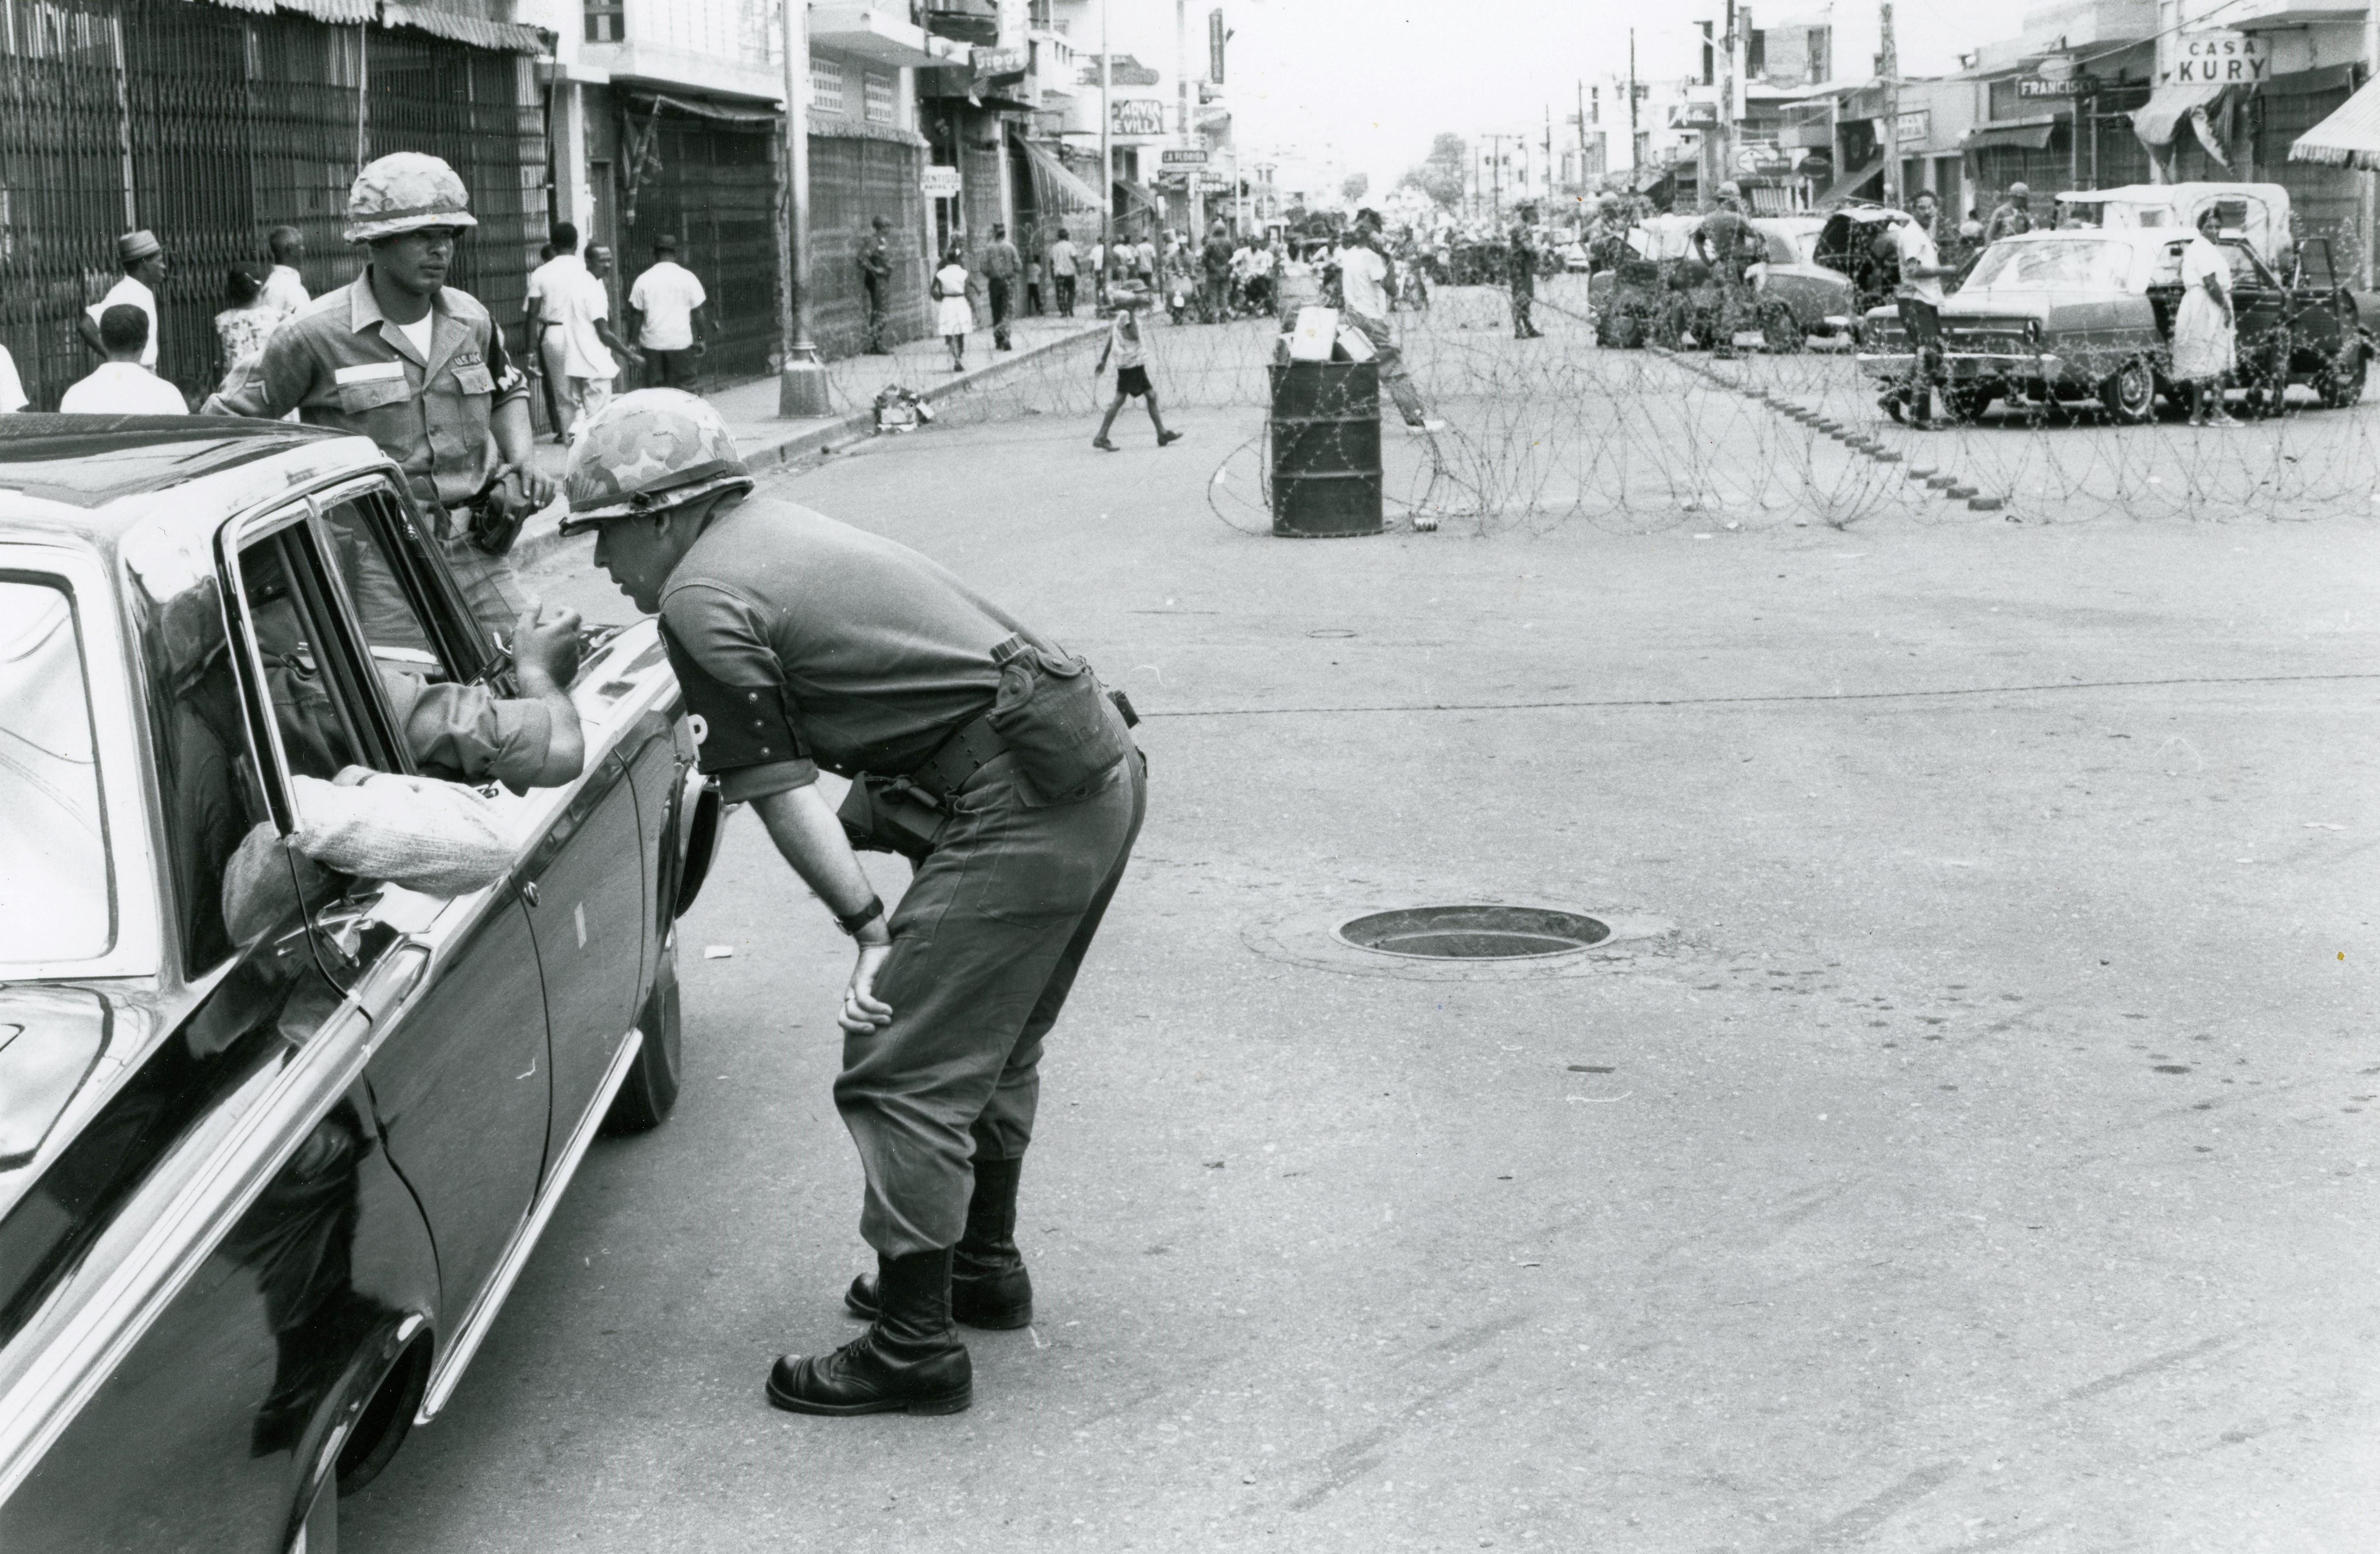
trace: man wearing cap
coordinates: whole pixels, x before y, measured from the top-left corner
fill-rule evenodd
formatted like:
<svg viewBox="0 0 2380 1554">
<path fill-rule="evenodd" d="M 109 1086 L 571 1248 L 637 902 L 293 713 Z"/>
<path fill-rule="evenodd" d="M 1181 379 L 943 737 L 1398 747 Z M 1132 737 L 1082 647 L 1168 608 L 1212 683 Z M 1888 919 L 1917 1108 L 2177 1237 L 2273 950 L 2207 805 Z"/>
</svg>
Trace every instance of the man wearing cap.
<svg viewBox="0 0 2380 1554">
<path fill-rule="evenodd" d="M 1007 239 L 1005 225 L 994 224 L 990 241 L 983 250 L 982 269 L 986 274 L 996 351 L 1012 349 L 1011 322 L 1015 311 L 1017 288 L 1022 271 L 1022 260 L 1015 246 Z"/>
<path fill-rule="evenodd" d="M 1744 270 L 1758 251 L 1758 239 L 1743 214 L 1740 187 L 1730 180 L 1720 186 L 1717 205 L 1695 228 L 1692 240 L 1718 281 L 1720 297 L 1719 315 L 1713 329 L 1714 338 L 1705 343 L 1719 360 L 1735 358 L 1734 334 L 1753 312 Z"/>
<path fill-rule="evenodd" d="M 148 318 L 148 336 L 138 363 L 153 373 L 158 359 L 158 316 L 155 291 L 164 282 L 168 268 L 163 246 L 152 231 L 140 228 L 118 238 L 117 250 L 123 275 L 101 300 L 91 305 L 77 321 L 77 331 L 86 347 L 103 359 L 113 359 L 100 331 L 101 317 L 109 307 L 126 304 L 139 308 Z"/>
<path fill-rule="evenodd" d="M 1985 244 L 1994 243 L 2005 238 L 2022 234 L 2033 230 L 2034 220 L 2030 208 L 2029 186 L 2021 181 L 2010 184 L 2005 198 L 1995 208 L 1985 226 Z"/>
<path fill-rule="evenodd" d="M 260 371 L 237 393 L 212 398 L 204 408 L 210 412 L 274 419 L 296 408 L 304 422 L 369 436 L 399 466 L 477 619 L 500 642 L 515 627 L 524 602 L 506 556 L 521 520 L 551 501 L 554 486 L 535 469 L 526 384 L 481 303 L 444 282 L 460 232 L 475 225 L 461 181 L 443 160 L 419 153 L 396 153 L 372 162 L 357 178 L 349 195 L 343 235 L 368 249 L 368 263 L 353 284 L 323 297 L 272 335 Z M 368 581 L 358 602 L 366 620 L 405 618 L 394 578 L 383 578 L 382 598 Z"/>
<path fill-rule="evenodd" d="M 1536 208 L 1529 202 L 1517 206 L 1514 225 L 1510 234 L 1506 253 L 1505 275 L 1515 338 L 1525 339 L 1542 337 L 1532 320 L 1538 261 L 1533 232 Z"/>
<path fill-rule="evenodd" d="M 707 349 L 707 295 L 698 276 L 678 263 L 679 244 L 674 236 L 662 236 L 654 241 L 655 262 L 634 281 L 626 302 L 630 312 L 629 342 L 643 351 L 648 364 L 648 386 L 677 387 L 696 392 L 700 359 Z"/>
<path fill-rule="evenodd" d="M 888 334 L 888 300 L 893 272 L 889 249 L 890 221 L 880 214 L 872 219 L 870 237 L 864 242 L 857 259 L 867 297 L 868 354 L 891 354 Z"/>
<path fill-rule="evenodd" d="M 871 1327 L 840 1350 L 778 1360 L 766 1389 L 775 1406 L 807 1413 L 953 1413 L 971 1402 L 971 1364 L 951 1324 L 1016 1329 L 1032 1320 L 1032 1286 L 1014 1240 L 1017 1184 L 1035 1115 L 1039 1056 L 1122 875 L 1144 813 L 1147 779 L 1122 713 L 1086 667 L 922 555 L 785 501 L 747 498 L 752 483 L 718 413 L 688 395 L 652 389 L 624 396 L 590 424 L 570 457 L 566 532 L 596 531 L 596 560 L 641 610 L 659 612 L 665 648 L 700 729 L 700 766 L 759 815 L 783 855 L 858 948 L 838 1020 L 845 1037 L 834 1097 L 858 1150 L 867 1185 L 860 1231 L 877 1253 L 878 1275 L 855 1280 L 845 1303 Z M 912 857 L 916 871 L 890 920 L 854 852 L 853 843 Z M 839 814 L 818 795 L 820 767 L 857 778 Z"/>
</svg>

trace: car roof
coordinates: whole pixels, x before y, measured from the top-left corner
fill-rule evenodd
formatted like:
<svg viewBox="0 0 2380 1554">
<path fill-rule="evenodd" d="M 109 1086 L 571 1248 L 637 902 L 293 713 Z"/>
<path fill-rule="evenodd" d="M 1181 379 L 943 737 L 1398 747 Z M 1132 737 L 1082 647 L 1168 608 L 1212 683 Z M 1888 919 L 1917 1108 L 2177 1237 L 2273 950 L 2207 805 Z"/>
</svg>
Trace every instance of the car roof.
<svg viewBox="0 0 2380 1554">
<path fill-rule="evenodd" d="M 2127 246 L 2152 247 L 2187 240 L 2194 235 L 2195 228 L 2170 226 L 2143 228 L 2083 226 L 2076 227 L 2041 227 L 1997 239 L 1993 247 L 2008 244 L 2026 245 L 2066 240 L 2083 240 L 2119 243 Z"/>
<path fill-rule="evenodd" d="M 134 525 L 146 525 L 203 549 L 225 517 L 322 480 L 388 465 L 384 455 L 365 437 L 287 422 L 207 416 L 113 416 L 0 415 L 0 540 L 68 536 L 111 550 Z"/>
</svg>

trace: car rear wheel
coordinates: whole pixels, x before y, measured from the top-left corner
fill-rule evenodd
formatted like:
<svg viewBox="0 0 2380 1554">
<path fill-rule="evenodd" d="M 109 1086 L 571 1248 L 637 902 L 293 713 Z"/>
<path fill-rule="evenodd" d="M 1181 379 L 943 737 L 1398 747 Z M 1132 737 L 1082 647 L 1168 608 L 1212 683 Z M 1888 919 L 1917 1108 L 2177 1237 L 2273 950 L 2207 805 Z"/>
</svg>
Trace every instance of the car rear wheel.
<svg viewBox="0 0 2380 1554">
<path fill-rule="evenodd" d="M 2123 424 L 2146 423 L 2154 414 L 2156 391 L 2155 374 L 2147 362 L 2136 360 L 2124 364 L 2104 380 L 2100 388 L 2100 400 L 2110 421 Z"/>
<path fill-rule="evenodd" d="M 651 989 L 638 1024 L 643 1034 L 642 1046 L 606 1117 L 603 1129 L 615 1135 L 647 1132 L 658 1126 L 671 1112 L 679 1095 L 682 1062 L 680 1000 L 675 966 L 677 934 L 674 926 L 663 949 Z"/>
<path fill-rule="evenodd" d="M 1790 305 L 1781 301 L 1775 301 L 1764 312 L 1762 329 L 1765 349 L 1774 354 L 1793 354 L 1803 350 L 1806 343 L 1803 328 Z"/>
<path fill-rule="evenodd" d="M 1980 419 L 1996 396 L 1991 390 L 1979 387 L 1962 386 L 1944 388 L 1942 398 L 1951 421 L 1961 424 L 1973 423 Z"/>
</svg>

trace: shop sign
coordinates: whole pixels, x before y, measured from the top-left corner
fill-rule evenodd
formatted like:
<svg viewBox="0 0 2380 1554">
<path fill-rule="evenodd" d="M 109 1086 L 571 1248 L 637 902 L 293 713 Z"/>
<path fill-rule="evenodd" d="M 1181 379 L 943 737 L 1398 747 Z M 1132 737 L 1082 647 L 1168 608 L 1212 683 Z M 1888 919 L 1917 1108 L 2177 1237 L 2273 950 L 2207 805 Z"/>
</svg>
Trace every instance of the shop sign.
<svg viewBox="0 0 2380 1554">
<path fill-rule="evenodd" d="M 1930 108 L 1901 112 L 1898 116 L 1896 137 L 1898 143 L 1904 145 L 1915 142 L 1923 142 L 1930 139 L 1932 132 Z"/>
<path fill-rule="evenodd" d="M 962 191 L 962 177 L 956 166 L 927 165 L 921 171 L 921 187 L 924 196 L 929 199 L 958 198 Z"/>
<path fill-rule="evenodd" d="M 2229 29 L 2212 29 L 2181 32 L 2171 79 L 2178 83 L 2227 85 L 2257 83 L 2266 79 L 2271 63 L 2266 41 L 2260 35 Z"/>
<path fill-rule="evenodd" d="M 1226 175 L 1210 171 L 1203 171 L 1197 175 L 1197 186 L 1204 193 L 1228 192 L 1233 187 L 1231 178 Z"/>
<path fill-rule="evenodd" d="M 1711 129 L 1718 127 L 1718 108 L 1715 102 L 1688 102 L 1670 104 L 1667 111 L 1668 128 L 1674 129 Z"/>
<path fill-rule="evenodd" d="M 973 75 L 978 81 L 1021 74 L 1028 68 L 1030 55 L 1028 46 L 1017 45 L 996 47 L 976 46 L 972 52 Z"/>
<path fill-rule="evenodd" d="M 1129 137 L 1160 137 L 1165 133 L 1165 102 L 1161 99 L 1134 99 L 1119 98 L 1111 101 L 1111 131 L 1112 135 Z"/>
<path fill-rule="evenodd" d="M 1208 162 L 1208 152 L 1202 148 L 1167 148 L 1160 153 L 1160 163 L 1167 167 L 1184 166 L 1202 166 Z"/>
<path fill-rule="evenodd" d="M 2021 77 L 2015 81 L 2019 99 L 2077 99 L 2095 96 L 2100 90 L 2101 80 L 2096 76 L 2078 75 L 2054 80 L 2032 77 Z"/>
</svg>

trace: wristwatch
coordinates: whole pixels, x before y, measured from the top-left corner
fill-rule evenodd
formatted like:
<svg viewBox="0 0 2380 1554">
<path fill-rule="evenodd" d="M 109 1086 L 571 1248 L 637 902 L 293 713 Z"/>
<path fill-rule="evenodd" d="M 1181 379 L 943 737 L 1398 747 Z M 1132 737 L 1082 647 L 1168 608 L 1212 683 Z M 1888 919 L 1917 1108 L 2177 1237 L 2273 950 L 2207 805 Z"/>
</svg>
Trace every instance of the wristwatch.
<svg viewBox="0 0 2380 1554">
<path fill-rule="evenodd" d="M 862 909 L 847 916 L 838 915 L 834 919 L 837 927 L 845 934 L 854 937 L 868 924 L 884 915 L 885 908 L 880 896 L 871 895 L 869 902 Z"/>
</svg>

